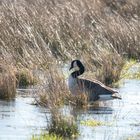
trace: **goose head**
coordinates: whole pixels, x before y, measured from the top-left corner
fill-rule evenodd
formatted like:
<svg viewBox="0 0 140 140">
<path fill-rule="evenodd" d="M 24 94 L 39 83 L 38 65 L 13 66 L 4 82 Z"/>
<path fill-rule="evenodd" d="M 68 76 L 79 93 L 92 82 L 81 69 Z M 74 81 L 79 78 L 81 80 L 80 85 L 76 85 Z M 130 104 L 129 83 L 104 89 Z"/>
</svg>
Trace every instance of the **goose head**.
<svg viewBox="0 0 140 140">
<path fill-rule="evenodd" d="M 75 78 L 76 78 L 80 75 L 84 73 L 85 69 L 85 68 L 81 62 L 80 60 L 73 60 L 71 63 L 70 69 L 69 69 L 72 77 Z"/>
</svg>

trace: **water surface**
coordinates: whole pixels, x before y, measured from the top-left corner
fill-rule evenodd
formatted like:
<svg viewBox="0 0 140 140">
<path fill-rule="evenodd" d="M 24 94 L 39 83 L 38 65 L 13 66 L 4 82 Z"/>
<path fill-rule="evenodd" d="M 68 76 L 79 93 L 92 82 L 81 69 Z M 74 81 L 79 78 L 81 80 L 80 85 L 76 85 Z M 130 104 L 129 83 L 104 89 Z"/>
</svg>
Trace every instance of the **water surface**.
<svg viewBox="0 0 140 140">
<path fill-rule="evenodd" d="M 46 119 L 46 115 L 50 115 L 48 110 L 43 108 L 32 105 L 33 101 L 34 101 L 34 97 L 33 97 L 29 94 L 30 92 L 30 90 L 25 89 L 24 92 L 20 90 L 20 93 L 15 100 L 9 101 L 4 101 L 0 100 L 0 140 L 8 140 L 9 138 L 12 140 L 20 140 L 24 139 L 25 140 L 30 139 L 33 134 L 38 134 L 44 129 L 46 129 L 46 123 L 47 125 Z M 26 93 L 29 96 L 25 96 Z"/>
<path fill-rule="evenodd" d="M 86 109 L 76 109 L 69 107 L 66 109 L 73 115 L 77 118 L 77 122 L 79 127 L 80 135 L 76 140 L 124 140 L 130 137 L 137 135 L 140 131 L 140 80 L 125 80 L 123 85 L 118 89 L 122 96 L 122 100 L 114 100 L 106 102 L 103 102 L 97 107 Z M 47 126 L 47 121 L 46 117 L 50 119 L 50 113 L 48 109 L 43 108 L 33 105 L 32 104 L 34 99 L 34 95 L 30 94 L 34 89 L 18 89 L 18 94 L 16 99 L 12 101 L 4 101 L 0 100 L 0 140 L 9 140 L 7 139 L 16 140 L 26 140 L 30 139 L 33 134 L 38 134 L 45 130 Z M 80 122 L 84 120 L 84 121 L 91 120 L 97 120 L 101 122 L 105 122 L 106 125 L 103 125 L 94 127 L 82 125 Z"/>
<path fill-rule="evenodd" d="M 122 100 L 115 100 L 106 102 L 103 106 L 96 109 L 90 109 L 85 111 L 81 111 L 80 115 L 79 113 L 80 120 L 98 120 L 106 123 L 106 125 L 95 127 L 86 126 L 80 125 L 80 129 L 81 135 L 78 139 L 79 140 L 106 140 L 124 140 L 128 138 L 129 137 L 134 137 L 138 134 L 140 134 L 140 80 L 125 80 L 123 86 L 119 89 L 118 89 L 120 93 L 122 96 Z"/>
</svg>

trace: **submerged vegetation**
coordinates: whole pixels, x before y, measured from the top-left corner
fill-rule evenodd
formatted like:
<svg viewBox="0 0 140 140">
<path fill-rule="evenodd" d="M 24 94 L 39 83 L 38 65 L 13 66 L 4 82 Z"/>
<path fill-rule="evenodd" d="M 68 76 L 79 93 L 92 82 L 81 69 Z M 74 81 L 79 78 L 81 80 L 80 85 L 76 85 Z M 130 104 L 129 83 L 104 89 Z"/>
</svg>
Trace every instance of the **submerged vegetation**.
<svg viewBox="0 0 140 140">
<path fill-rule="evenodd" d="M 1 0 L 0 3 L 0 68 L 0 98 L 15 98 L 16 86 L 28 86 L 36 83 L 33 74 L 33 70 L 40 71 L 43 73 L 44 79 L 40 78 L 42 80 L 39 97 L 39 104 L 50 108 L 52 115 L 52 124 L 48 132 L 62 136 L 71 136 L 78 133 L 78 129 L 75 123 L 71 123 L 66 120 L 61 115 L 57 117 L 57 113 L 53 113 L 53 110 L 59 106 L 65 104 L 65 102 L 75 104 L 85 105 L 87 103 L 85 97 L 80 97 L 74 100 L 69 93 L 64 76 L 62 73 L 63 63 L 68 63 L 74 58 L 83 60 L 88 71 L 92 72 L 94 78 L 108 85 L 118 81 L 121 78 L 123 71 L 127 70 L 127 66 L 125 66 L 126 60 L 132 58 L 136 60 L 140 60 L 140 46 L 139 42 L 140 38 L 140 23 L 139 25 L 140 12 L 139 8 L 140 4 L 140 0 L 125 0 L 121 1 L 113 0 L 109 0 L 105 1 L 101 0 L 80 0 L 74 1 L 60 0 L 62 1 L 54 0 L 20 0 L 16 1 L 10 0 L 9 1 Z M 138 72 L 137 77 L 140 77 Z M 36 75 L 38 77 L 42 76 Z"/>
<path fill-rule="evenodd" d="M 105 125 L 105 123 L 95 120 L 88 120 L 86 121 L 81 121 L 82 126 L 83 125 L 90 126 L 96 126 Z"/>
<path fill-rule="evenodd" d="M 31 140 L 63 140 L 63 138 L 53 134 L 54 135 L 47 134 L 43 133 L 45 134 L 41 134 L 40 136 L 33 135 Z"/>
</svg>

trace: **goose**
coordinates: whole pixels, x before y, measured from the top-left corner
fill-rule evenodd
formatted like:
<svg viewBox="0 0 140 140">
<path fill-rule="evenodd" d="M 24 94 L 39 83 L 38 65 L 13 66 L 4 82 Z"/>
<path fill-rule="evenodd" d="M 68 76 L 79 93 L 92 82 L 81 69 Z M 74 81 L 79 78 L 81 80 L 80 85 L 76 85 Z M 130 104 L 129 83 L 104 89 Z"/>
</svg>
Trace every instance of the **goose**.
<svg viewBox="0 0 140 140">
<path fill-rule="evenodd" d="M 68 83 L 69 89 L 73 96 L 74 94 L 75 96 L 84 94 L 86 95 L 89 102 L 100 101 L 116 99 L 121 99 L 121 97 L 119 93 L 113 89 L 104 85 L 104 84 L 99 81 L 95 80 L 90 80 L 77 77 L 81 75 L 85 72 L 85 68 L 84 66 L 81 62 L 80 60 L 73 60 L 71 63 L 70 69 L 69 70 L 70 74 L 68 79 Z"/>
</svg>

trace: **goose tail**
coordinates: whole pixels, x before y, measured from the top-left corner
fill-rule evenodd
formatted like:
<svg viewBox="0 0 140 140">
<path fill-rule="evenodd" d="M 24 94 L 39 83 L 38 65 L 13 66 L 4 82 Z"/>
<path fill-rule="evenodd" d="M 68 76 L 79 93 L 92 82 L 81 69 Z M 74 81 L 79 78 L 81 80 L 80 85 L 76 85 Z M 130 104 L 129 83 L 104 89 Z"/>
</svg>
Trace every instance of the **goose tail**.
<svg viewBox="0 0 140 140">
<path fill-rule="evenodd" d="M 122 99 L 121 95 L 117 92 L 115 93 L 113 93 L 112 96 L 113 99 Z"/>
<path fill-rule="evenodd" d="M 102 101 L 110 100 L 117 99 L 122 99 L 120 94 L 118 93 L 114 93 L 112 94 L 108 94 L 104 95 L 106 94 L 102 95 L 99 95 L 99 99 L 97 100 Z"/>
</svg>

